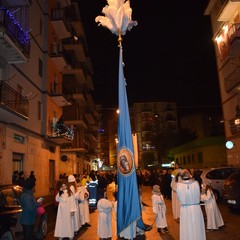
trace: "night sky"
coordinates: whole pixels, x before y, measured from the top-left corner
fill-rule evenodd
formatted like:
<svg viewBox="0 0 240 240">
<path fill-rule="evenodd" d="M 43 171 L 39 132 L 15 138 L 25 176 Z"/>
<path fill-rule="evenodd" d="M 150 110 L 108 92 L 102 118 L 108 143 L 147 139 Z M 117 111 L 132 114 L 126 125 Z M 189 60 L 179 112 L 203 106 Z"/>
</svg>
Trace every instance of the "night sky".
<svg viewBox="0 0 240 240">
<path fill-rule="evenodd" d="M 171 1 L 151 0 L 131 0 L 132 16 L 132 20 L 138 21 L 138 25 L 134 27 L 123 36 L 123 57 L 125 65 L 124 71 L 127 82 L 127 90 L 129 105 L 135 102 L 150 101 L 176 101 L 178 108 L 195 110 L 202 106 L 209 109 L 214 110 L 216 106 L 220 107 L 220 98 L 211 28 L 210 20 L 209 16 L 204 16 L 204 10 L 207 4 L 207 0 L 175 0 Z M 119 51 L 118 47 L 117 36 L 113 35 L 108 29 L 98 25 L 95 21 L 95 17 L 102 14 L 102 9 L 108 2 L 104 0 L 79 0 L 81 14 L 85 30 L 89 53 L 92 60 L 94 70 L 93 83 L 95 88 L 93 95 L 95 103 L 101 104 L 105 107 L 117 107 L 118 95 L 118 55 Z"/>
</svg>

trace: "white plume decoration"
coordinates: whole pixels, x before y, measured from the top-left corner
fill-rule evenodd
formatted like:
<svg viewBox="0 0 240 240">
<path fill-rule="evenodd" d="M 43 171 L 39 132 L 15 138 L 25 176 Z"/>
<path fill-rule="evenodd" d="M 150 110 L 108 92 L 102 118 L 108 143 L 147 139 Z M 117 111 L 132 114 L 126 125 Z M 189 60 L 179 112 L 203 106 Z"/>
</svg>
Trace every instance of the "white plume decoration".
<svg viewBox="0 0 240 240">
<path fill-rule="evenodd" d="M 129 0 L 125 1 L 126 0 L 107 0 L 108 4 L 102 9 L 102 13 L 106 16 L 96 16 L 95 21 L 100 23 L 97 25 L 101 25 L 107 28 L 114 34 L 118 36 L 121 35 L 125 35 L 126 31 L 132 29 L 132 27 L 137 25 L 137 21 L 132 21 L 131 19 L 132 11 Z"/>
</svg>

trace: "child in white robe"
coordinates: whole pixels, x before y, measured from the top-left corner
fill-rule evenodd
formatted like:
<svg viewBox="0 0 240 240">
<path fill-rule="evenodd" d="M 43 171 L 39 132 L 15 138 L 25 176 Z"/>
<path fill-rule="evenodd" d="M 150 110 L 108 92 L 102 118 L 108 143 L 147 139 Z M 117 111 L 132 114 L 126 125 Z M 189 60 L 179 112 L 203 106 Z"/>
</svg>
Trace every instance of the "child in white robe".
<svg viewBox="0 0 240 240">
<path fill-rule="evenodd" d="M 98 216 L 98 226 L 97 233 L 100 239 L 105 239 L 112 238 L 112 203 L 106 198 L 106 194 L 105 193 L 105 197 L 100 199 L 97 204 Z"/>
<path fill-rule="evenodd" d="M 216 230 L 220 227 L 224 225 L 224 223 L 221 214 L 217 205 L 216 200 L 214 194 L 210 185 L 207 185 L 203 184 L 202 187 L 203 192 L 201 195 L 201 202 L 202 200 L 205 204 L 205 208 L 207 219 L 207 230 L 211 231 L 212 230 Z"/>
<path fill-rule="evenodd" d="M 159 185 L 154 185 L 152 191 L 152 195 L 151 200 L 152 198 L 152 209 L 155 216 L 156 221 L 156 225 L 158 232 L 164 233 L 169 231 L 167 227 L 166 214 L 166 207 L 163 196 L 162 196 Z"/>
<path fill-rule="evenodd" d="M 72 217 L 72 218 L 74 229 L 75 236 L 77 234 L 81 227 L 80 216 L 80 212 L 78 202 L 77 185 L 75 177 L 73 175 L 69 175 L 68 178 L 69 187 L 72 192 L 74 197 L 75 197 L 75 203 L 77 211 L 75 212 L 74 213 Z"/>
<path fill-rule="evenodd" d="M 89 194 L 88 189 L 87 191 L 86 187 L 82 186 L 81 182 L 79 182 L 78 185 L 77 190 L 79 202 L 80 216 L 80 221 L 82 225 L 82 226 L 86 227 L 90 227 L 91 225 L 89 224 L 90 220 L 89 209 L 89 201 L 88 203 Z"/>
<path fill-rule="evenodd" d="M 55 227 L 54 233 L 54 237 L 58 237 L 61 240 L 64 238 L 68 238 L 73 239 L 74 235 L 74 228 L 72 222 L 72 218 L 73 214 L 77 211 L 75 202 L 75 198 L 67 184 L 62 184 L 58 194 L 56 196 L 56 202 L 58 202 L 58 208 Z"/>
<path fill-rule="evenodd" d="M 119 235 L 120 238 L 129 239 L 134 238 L 135 240 L 137 231 L 137 225 L 135 220 L 131 225 L 132 226 L 129 226 L 122 231 Z M 116 236 L 117 234 L 117 192 L 115 192 L 114 195 L 115 200 L 113 204 L 115 214 L 116 224 Z M 132 238 L 131 236 L 132 234 Z"/>
</svg>

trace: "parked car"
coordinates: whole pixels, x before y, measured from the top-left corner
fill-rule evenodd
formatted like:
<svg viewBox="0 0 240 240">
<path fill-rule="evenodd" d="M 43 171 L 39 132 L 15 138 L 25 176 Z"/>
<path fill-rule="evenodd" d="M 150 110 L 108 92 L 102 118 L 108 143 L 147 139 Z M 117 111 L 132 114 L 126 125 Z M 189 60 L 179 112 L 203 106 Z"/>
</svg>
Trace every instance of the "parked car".
<svg viewBox="0 0 240 240">
<path fill-rule="evenodd" d="M 11 240 L 15 239 L 15 236 L 21 232 L 22 232 L 22 226 L 20 225 L 18 220 L 21 212 L 22 212 L 22 208 L 20 204 L 20 198 L 23 190 L 21 186 L 15 185 L 0 185 L 0 240 Z M 47 213 L 44 213 L 36 219 L 37 226 L 36 224 L 35 227 L 35 239 L 42 239 L 46 236 L 47 232 Z"/>
<path fill-rule="evenodd" d="M 237 173 L 234 173 L 230 176 L 224 181 L 223 189 L 223 193 L 222 194 L 223 198 L 226 202 L 230 210 L 240 210 L 240 172 L 235 172 Z"/>
<path fill-rule="evenodd" d="M 202 180 L 202 184 L 212 185 L 211 186 L 215 195 L 216 200 L 219 201 L 222 197 L 222 191 L 224 182 L 226 178 L 227 178 L 235 172 L 240 171 L 240 169 L 239 168 L 231 167 L 220 167 L 216 168 L 204 169 L 201 175 Z"/>
</svg>

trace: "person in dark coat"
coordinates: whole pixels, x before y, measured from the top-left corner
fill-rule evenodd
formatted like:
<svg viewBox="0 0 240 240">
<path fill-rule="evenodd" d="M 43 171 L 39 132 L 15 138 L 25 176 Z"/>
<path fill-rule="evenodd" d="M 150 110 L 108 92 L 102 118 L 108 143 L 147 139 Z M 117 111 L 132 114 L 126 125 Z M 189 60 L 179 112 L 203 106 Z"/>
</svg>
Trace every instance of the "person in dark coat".
<svg viewBox="0 0 240 240">
<path fill-rule="evenodd" d="M 22 207 L 22 211 L 19 218 L 19 223 L 22 225 L 23 229 L 23 233 L 24 237 L 23 240 L 31 240 L 33 239 L 34 231 L 34 225 L 36 218 L 37 212 L 37 208 L 39 207 L 42 200 L 41 197 L 37 202 L 35 199 L 33 194 L 35 185 L 35 181 L 33 178 L 29 178 L 24 181 L 23 188 L 23 192 L 21 196 L 20 201 Z"/>
<path fill-rule="evenodd" d="M 97 191 L 97 201 L 101 199 L 102 198 L 104 198 L 104 194 L 106 191 L 106 190 L 108 183 L 106 177 L 105 179 L 105 174 L 103 172 L 99 172 L 98 182 Z"/>
<path fill-rule="evenodd" d="M 16 184 L 22 187 L 24 186 L 25 179 L 24 175 L 24 171 L 20 171 L 18 174 L 18 178 L 16 182 Z"/>
<path fill-rule="evenodd" d="M 162 173 L 161 182 L 160 188 L 161 186 L 162 195 L 163 195 L 165 199 L 170 199 L 171 201 L 171 175 L 169 174 L 167 169 L 163 169 Z"/>
<path fill-rule="evenodd" d="M 31 171 L 29 177 L 29 178 L 33 178 L 36 182 L 36 179 L 34 171 Z"/>
</svg>

